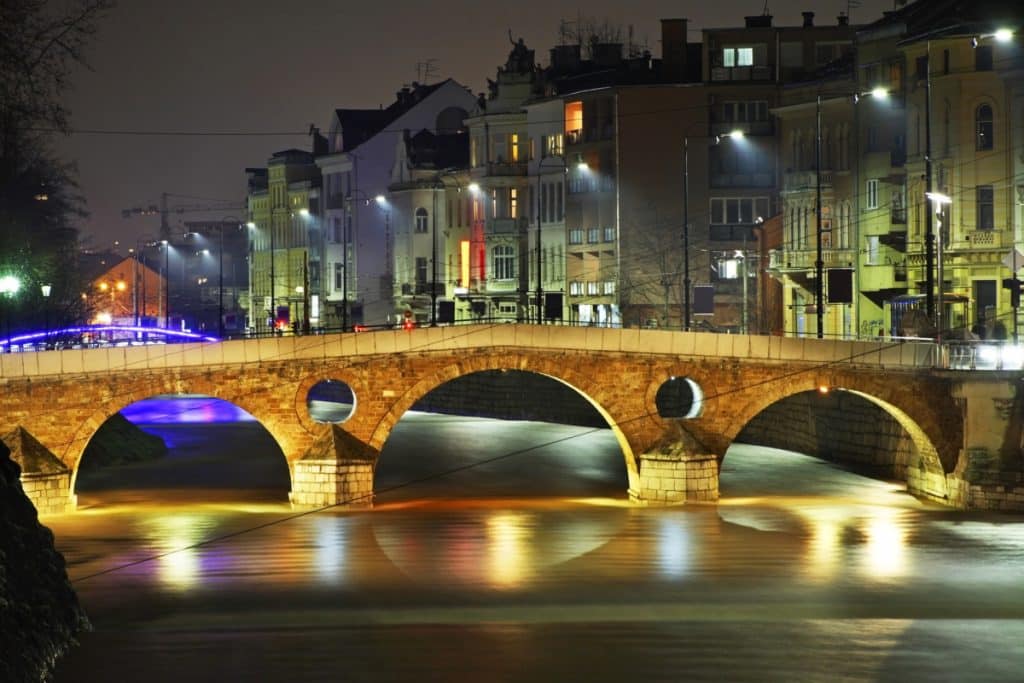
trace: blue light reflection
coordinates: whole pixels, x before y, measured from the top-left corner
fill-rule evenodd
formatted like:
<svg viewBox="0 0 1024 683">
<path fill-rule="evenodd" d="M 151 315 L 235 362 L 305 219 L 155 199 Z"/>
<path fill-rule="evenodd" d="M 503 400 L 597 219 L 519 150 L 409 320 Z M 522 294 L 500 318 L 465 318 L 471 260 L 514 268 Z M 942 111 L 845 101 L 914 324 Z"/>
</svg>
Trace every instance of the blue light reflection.
<svg viewBox="0 0 1024 683">
<path fill-rule="evenodd" d="M 255 421 L 254 417 L 234 404 L 220 399 L 199 395 L 165 395 L 154 397 L 137 402 L 126 407 L 120 413 L 133 424 L 168 424 L 223 423 Z"/>
</svg>

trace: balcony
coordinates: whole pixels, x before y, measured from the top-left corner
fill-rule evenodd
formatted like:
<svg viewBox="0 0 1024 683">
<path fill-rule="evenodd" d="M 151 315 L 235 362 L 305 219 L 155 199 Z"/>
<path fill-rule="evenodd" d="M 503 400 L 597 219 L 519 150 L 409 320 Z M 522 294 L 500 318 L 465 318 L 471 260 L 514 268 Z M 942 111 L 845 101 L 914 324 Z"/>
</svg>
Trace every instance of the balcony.
<svg viewBox="0 0 1024 683">
<path fill-rule="evenodd" d="M 788 171 L 784 174 L 783 187 L 783 192 L 793 192 L 815 190 L 818 179 L 816 171 L 812 170 L 804 171 Z M 833 175 L 831 170 L 825 170 L 821 171 L 821 189 L 831 189 L 832 185 Z"/>
<path fill-rule="evenodd" d="M 512 161 L 512 162 L 501 160 L 487 163 L 487 176 L 527 176 L 528 163 L 524 161 Z"/>
<path fill-rule="evenodd" d="M 749 66 L 727 67 L 717 66 L 711 68 L 711 81 L 717 82 L 726 81 L 768 81 L 772 80 L 772 72 L 770 68 L 766 66 Z"/>
<path fill-rule="evenodd" d="M 894 225 L 906 225 L 907 219 L 906 208 L 894 208 L 891 209 L 891 223 Z"/>
<path fill-rule="evenodd" d="M 517 234 L 524 225 L 525 218 L 491 218 L 488 223 L 488 234 Z"/>
<path fill-rule="evenodd" d="M 955 247 L 963 249 L 996 249 L 1001 248 L 1004 244 L 1004 240 L 1009 247 L 1010 237 L 1004 238 L 1001 232 L 994 230 L 976 230 L 966 233 L 965 238 L 966 242 L 954 245 Z"/>
<path fill-rule="evenodd" d="M 710 186 L 714 188 L 734 188 L 738 187 L 769 188 L 774 187 L 775 183 L 775 177 L 773 173 L 769 172 L 765 173 L 713 173 L 710 177 Z"/>
<path fill-rule="evenodd" d="M 817 253 L 815 248 L 808 249 L 781 249 L 771 250 L 769 256 L 769 268 L 774 270 L 787 271 L 799 271 L 812 270 L 816 268 Z M 822 260 L 825 268 L 849 268 L 855 261 L 856 251 L 852 249 L 831 249 L 827 248 L 822 250 Z"/>
</svg>

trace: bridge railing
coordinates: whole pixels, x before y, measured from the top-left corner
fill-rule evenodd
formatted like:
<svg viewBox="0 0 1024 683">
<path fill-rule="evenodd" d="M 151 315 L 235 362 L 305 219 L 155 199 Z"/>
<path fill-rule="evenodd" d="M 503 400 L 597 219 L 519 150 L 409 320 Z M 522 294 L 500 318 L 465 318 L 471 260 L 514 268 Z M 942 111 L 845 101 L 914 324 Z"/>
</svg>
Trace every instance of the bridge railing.
<svg viewBox="0 0 1024 683">
<path fill-rule="evenodd" d="M 1024 347 L 1009 340 L 950 340 L 942 343 L 938 367 L 953 370 L 1024 370 Z"/>
</svg>

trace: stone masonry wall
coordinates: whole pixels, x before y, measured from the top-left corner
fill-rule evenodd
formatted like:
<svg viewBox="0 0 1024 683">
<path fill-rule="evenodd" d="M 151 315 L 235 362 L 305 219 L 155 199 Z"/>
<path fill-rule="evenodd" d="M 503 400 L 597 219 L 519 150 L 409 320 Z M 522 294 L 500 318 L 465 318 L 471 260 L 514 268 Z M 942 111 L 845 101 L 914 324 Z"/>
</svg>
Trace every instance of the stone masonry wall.
<svg viewBox="0 0 1024 683">
<path fill-rule="evenodd" d="M 877 405 L 850 393 L 837 391 L 828 394 L 806 393 L 793 396 L 770 406 L 749 423 L 738 435 L 737 441 L 801 452 L 843 465 L 869 476 L 906 481 L 913 447 L 910 437 L 897 421 Z"/>
</svg>

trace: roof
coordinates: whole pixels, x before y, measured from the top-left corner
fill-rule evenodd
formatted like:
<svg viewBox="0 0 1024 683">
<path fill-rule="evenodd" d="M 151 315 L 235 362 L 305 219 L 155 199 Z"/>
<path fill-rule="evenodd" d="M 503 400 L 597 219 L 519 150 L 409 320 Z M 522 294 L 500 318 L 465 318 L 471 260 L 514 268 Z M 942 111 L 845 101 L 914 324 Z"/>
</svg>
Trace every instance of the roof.
<svg viewBox="0 0 1024 683">
<path fill-rule="evenodd" d="M 413 82 L 412 87 L 404 87 L 396 94 L 396 101 L 384 109 L 336 109 L 335 115 L 342 132 L 343 149 L 337 151 L 347 152 L 356 148 L 379 133 L 434 92 L 453 80 L 448 79 L 433 85 L 426 85 Z"/>
<path fill-rule="evenodd" d="M 869 33 L 895 25 L 905 25 L 904 35 L 911 41 L 946 35 L 966 35 L 980 33 L 990 33 L 1000 26 L 1020 24 L 1024 12 L 1021 8 L 1020 0 L 919 0 L 894 11 L 886 12 L 883 18 L 864 27 L 864 32 Z"/>
</svg>

